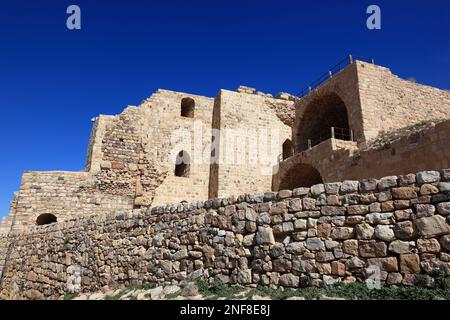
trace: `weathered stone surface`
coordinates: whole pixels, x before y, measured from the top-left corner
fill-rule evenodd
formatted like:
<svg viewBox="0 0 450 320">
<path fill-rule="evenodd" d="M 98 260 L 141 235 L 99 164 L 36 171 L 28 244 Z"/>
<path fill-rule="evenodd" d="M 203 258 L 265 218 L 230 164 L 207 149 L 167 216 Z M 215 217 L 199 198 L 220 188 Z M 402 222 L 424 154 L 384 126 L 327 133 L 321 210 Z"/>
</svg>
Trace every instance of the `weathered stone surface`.
<svg viewBox="0 0 450 320">
<path fill-rule="evenodd" d="M 376 257 L 385 257 L 387 254 L 387 247 L 385 243 L 383 242 L 379 242 L 371 241 L 367 243 L 362 243 L 362 241 L 359 245 L 359 252 L 362 258 L 363 257 L 367 258 Z"/>
<path fill-rule="evenodd" d="M 346 211 L 344 207 L 332 206 L 323 206 L 321 209 L 321 211 L 322 215 L 327 216 L 333 216 L 344 215 Z"/>
<path fill-rule="evenodd" d="M 323 223 L 325 224 L 319 224 L 317 227 L 317 236 L 320 238 L 325 238 L 323 239 L 329 238 L 331 234 L 332 226 L 331 224 L 327 224 Z"/>
<path fill-rule="evenodd" d="M 440 173 L 436 171 L 423 171 L 418 173 L 417 174 L 417 183 L 420 185 L 427 183 L 435 183 L 440 181 Z"/>
<path fill-rule="evenodd" d="M 366 215 L 366 221 L 371 224 L 377 224 L 382 222 L 385 220 L 391 219 L 393 217 L 393 213 L 391 212 L 387 212 L 381 213 L 375 212 L 377 213 L 371 213 Z"/>
<path fill-rule="evenodd" d="M 435 186 L 431 184 L 423 184 L 420 188 L 420 194 L 423 195 L 430 195 L 437 194 L 439 191 L 439 189 Z"/>
<path fill-rule="evenodd" d="M 414 174 L 408 174 L 406 175 L 402 175 L 398 176 L 398 181 L 400 186 L 404 186 L 411 185 L 416 183 L 416 175 Z"/>
<path fill-rule="evenodd" d="M 397 176 L 388 176 L 380 179 L 378 183 L 378 190 L 382 191 L 390 188 L 398 186 L 397 185 Z"/>
<path fill-rule="evenodd" d="M 317 238 L 308 238 L 306 242 L 306 248 L 313 251 L 325 250 L 325 245 L 323 241 L 321 239 Z"/>
<path fill-rule="evenodd" d="M 438 240 L 436 239 L 418 239 L 417 242 L 417 247 L 420 253 L 439 253 L 441 248 Z"/>
<path fill-rule="evenodd" d="M 400 257 L 400 271 L 403 273 L 420 273 L 420 260 L 418 255 L 416 254 L 401 254 Z"/>
<path fill-rule="evenodd" d="M 298 219 L 294 221 L 294 228 L 297 230 L 307 230 L 307 220 L 305 219 Z"/>
<path fill-rule="evenodd" d="M 445 235 L 440 238 L 440 243 L 445 250 L 450 251 L 450 235 Z"/>
<path fill-rule="evenodd" d="M 378 266 L 382 271 L 393 272 L 399 271 L 398 270 L 398 263 L 396 258 L 394 257 L 388 257 L 384 258 L 372 258 L 368 259 L 368 265 L 371 266 L 371 265 Z"/>
<path fill-rule="evenodd" d="M 317 196 L 316 197 L 325 192 L 325 188 L 323 184 L 317 184 L 312 186 L 311 185 L 310 191 L 313 196 Z"/>
<path fill-rule="evenodd" d="M 412 213 L 413 213 L 411 209 L 406 209 L 408 210 L 398 210 L 394 212 L 394 217 L 397 222 L 401 221 L 408 220 L 411 218 Z"/>
<path fill-rule="evenodd" d="M 375 232 L 375 237 L 381 240 L 390 242 L 391 241 L 395 239 L 395 235 L 394 232 L 390 226 L 382 225 L 378 225 L 375 227 L 374 234 Z"/>
<path fill-rule="evenodd" d="M 439 203 L 437 206 L 438 213 L 445 216 L 450 215 L 450 202 L 442 202 L 444 203 Z"/>
<path fill-rule="evenodd" d="M 397 285 L 402 283 L 403 278 L 401 274 L 397 272 L 392 272 L 388 274 L 387 280 L 387 284 L 392 285 Z"/>
<path fill-rule="evenodd" d="M 370 226 L 370 225 L 366 223 L 362 223 L 355 226 L 355 228 L 357 239 L 364 240 L 371 240 L 374 234 L 374 228 Z"/>
<path fill-rule="evenodd" d="M 327 194 L 338 194 L 340 189 L 341 183 L 325 183 L 325 190 Z"/>
<path fill-rule="evenodd" d="M 285 274 L 281 275 L 279 279 L 279 283 L 281 286 L 288 287 L 297 288 L 299 285 L 299 277 L 289 273 L 290 274 Z"/>
<path fill-rule="evenodd" d="M 331 262 L 331 274 L 339 276 L 345 276 L 346 268 L 345 264 L 339 261 L 335 261 Z"/>
<path fill-rule="evenodd" d="M 450 229 L 448 225 L 443 217 L 438 215 L 434 215 L 436 216 L 422 218 L 415 220 L 415 225 L 417 228 L 419 233 L 424 237 L 433 237 L 450 233 Z"/>
<path fill-rule="evenodd" d="M 341 183 L 341 193 L 345 194 L 350 193 L 354 193 L 358 191 L 359 187 L 359 181 L 353 181 L 347 180 Z"/>
<path fill-rule="evenodd" d="M 450 190 L 450 182 L 440 182 L 442 183 L 438 183 L 440 184 L 438 185 L 441 192 L 449 192 Z"/>
<path fill-rule="evenodd" d="M 348 215 L 364 215 L 368 213 L 369 213 L 369 209 L 367 205 L 350 205 L 352 206 L 348 206 L 347 211 Z"/>
<path fill-rule="evenodd" d="M 333 260 L 334 260 L 334 256 L 332 252 L 327 251 L 323 251 L 321 252 L 317 252 L 316 255 L 316 260 L 319 262 L 329 262 Z"/>
<path fill-rule="evenodd" d="M 375 179 L 368 179 L 360 181 L 360 188 L 361 192 L 366 193 L 366 192 L 375 191 L 377 190 L 377 184 L 379 182 Z"/>
<path fill-rule="evenodd" d="M 273 233 L 272 228 L 268 227 L 260 227 L 262 226 L 258 227 L 258 231 L 256 235 L 256 240 L 258 244 L 275 244 L 275 241 Z"/>
<path fill-rule="evenodd" d="M 282 190 L 278 192 L 278 197 L 279 199 L 283 199 L 288 198 L 292 196 L 292 191 L 290 190 Z"/>
<path fill-rule="evenodd" d="M 334 227 L 331 233 L 331 238 L 337 240 L 344 240 L 352 238 L 354 235 L 354 229 L 349 227 Z"/>
<path fill-rule="evenodd" d="M 417 194 L 414 188 L 410 187 L 400 187 L 398 188 L 394 188 L 391 190 L 393 198 L 396 199 L 409 199 L 416 198 L 417 196 Z"/>
<path fill-rule="evenodd" d="M 389 251 L 399 254 L 410 253 L 413 249 L 413 245 L 412 247 L 411 242 L 403 241 L 399 240 L 395 240 L 389 244 Z"/>
<path fill-rule="evenodd" d="M 415 207 L 417 218 L 428 217 L 434 215 L 435 211 L 436 210 L 434 205 L 424 204 L 416 204 Z"/>
<path fill-rule="evenodd" d="M 394 232 L 396 237 L 401 240 L 410 240 L 414 239 L 417 235 L 417 232 L 412 221 L 403 221 L 405 222 L 400 222 L 395 224 L 394 228 Z"/>
<path fill-rule="evenodd" d="M 358 241 L 353 239 L 351 240 L 344 240 L 342 248 L 344 253 L 355 256 L 358 256 Z"/>
</svg>

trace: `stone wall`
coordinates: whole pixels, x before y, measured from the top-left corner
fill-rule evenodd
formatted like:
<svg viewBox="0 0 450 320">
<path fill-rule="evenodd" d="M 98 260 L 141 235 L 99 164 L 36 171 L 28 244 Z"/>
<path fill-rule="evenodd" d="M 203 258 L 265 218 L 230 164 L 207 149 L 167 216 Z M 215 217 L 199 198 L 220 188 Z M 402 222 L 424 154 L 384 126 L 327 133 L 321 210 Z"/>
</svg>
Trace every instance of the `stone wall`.
<svg viewBox="0 0 450 320">
<path fill-rule="evenodd" d="M 35 224 L 38 217 L 43 214 L 51 214 L 56 216 L 60 220 L 68 219 L 78 215 L 96 214 L 100 214 L 109 212 L 113 209 L 119 211 L 127 211 L 133 209 L 133 198 L 126 195 L 117 195 L 101 192 L 95 187 L 96 181 L 87 172 L 71 172 L 55 171 L 53 172 L 27 172 L 23 174 L 20 190 L 16 195 L 11 207 L 11 212 L 9 216 L 5 218 L 1 226 L 0 231 L 2 233 L 8 232 L 13 221 L 15 229 L 21 229 Z"/>
<path fill-rule="evenodd" d="M 277 98 L 257 92 L 253 89 L 241 87 L 238 92 L 229 92 L 224 99 L 212 98 L 160 89 L 138 106 L 128 106 L 121 114 L 114 116 L 101 115 L 94 120 L 84 172 L 28 172 L 24 174 L 21 188 L 11 206 L 10 214 L 0 226 L 0 233 L 9 231 L 14 218 L 16 222 L 14 228 L 20 228 L 35 224 L 38 216 L 42 214 L 52 214 L 60 221 L 79 215 L 111 212 L 115 210 L 131 211 L 135 208 L 159 205 L 168 203 L 206 199 L 211 189 L 217 190 L 219 185 L 216 174 L 210 178 L 210 165 L 213 118 L 214 110 L 222 107 L 226 110 L 224 122 L 227 129 L 255 129 L 268 127 L 281 128 L 285 137 L 291 131 L 287 123 L 292 123 L 294 114 L 292 97 L 283 93 Z M 242 192 L 236 188 L 239 183 L 236 177 L 246 170 L 247 162 L 238 166 L 227 168 L 227 175 L 232 175 L 235 180 L 229 186 L 227 180 L 222 180 L 221 192 L 231 194 Z M 188 154 L 191 160 L 189 176 L 179 177 L 175 175 L 176 154 L 183 150 Z M 251 191 L 262 191 L 270 188 L 271 173 L 263 177 L 265 184 L 259 184 L 260 178 L 254 175 L 246 176 L 246 186 L 252 186 Z M 194 106 L 193 117 L 182 116 L 181 111 L 183 99 L 192 99 Z M 259 109 L 261 115 L 255 121 L 253 112 L 255 108 Z M 278 155 L 283 141 L 277 141 L 278 145 L 273 156 Z"/>
<path fill-rule="evenodd" d="M 450 169 L 440 171 L 431 171 L 359 181 L 319 184 L 311 187 L 226 198 L 157 207 L 126 214 L 121 213 L 80 217 L 72 220 L 13 233 L 8 240 L 11 245 L 11 255 L 5 267 L 0 294 L 1 298 L 26 298 L 30 299 L 55 298 L 66 292 L 95 291 L 108 287 L 112 288 L 150 282 L 178 282 L 188 278 L 202 277 L 209 281 L 220 281 L 229 284 L 295 287 L 310 285 L 320 286 L 337 282 L 363 281 L 378 271 L 381 282 L 391 285 L 413 285 L 418 274 L 427 275 L 431 285 L 433 276 L 438 269 L 450 275 Z M 5 237 L 0 237 L 0 244 L 5 245 Z"/>
<path fill-rule="evenodd" d="M 444 90 L 402 79 L 393 73 L 387 68 L 366 63 L 357 62 L 358 85 L 359 95 L 363 113 L 364 130 L 367 142 L 373 139 L 382 131 L 389 131 L 419 123 L 423 121 L 441 119 L 450 119 L 450 91 Z"/>
<path fill-rule="evenodd" d="M 345 179 L 351 179 L 380 178 L 384 176 L 429 170 L 437 170 L 444 167 L 450 167 L 450 123 L 450 119 L 436 124 L 430 124 L 422 130 L 415 132 L 406 129 L 404 135 L 385 142 L 376 148 L 358 149 L 354 142 L 331 139 L 325 141 L 282 162 L 273 179 L 273 190 L 278 190 L 283 180 L 300 170 L 302 165 L 307 164 L 315 168 L 320 174 L 324 182 L 341 181 Z"/>
<path fill-rule="evenodd" d="M 246 192 L 254 193 L 271 189 L 273 168 L 278 162 L 279 157 L 282 153 L 282 145 L 287 139 L 291 139 L 292 131 L 291 127 L 285 124 L 293 121 L 294 101 L 278 99 L 259 94 L 249 94 L 245 92 L 236 92 L 225 90 L 221 90 L 217 99 L 218 103 L 215 116 L 220 118 L 215 119 L 213 127 L 220 128 L 220 141 L 217 152 L 218 164 L 214 169 L 213 177 L 217 182 L 211 181 L 210 197 L 225 197 Z"/>
<path fill-rule="evenodd" d="M 450 118 L 450 92 L 405 80 L 392 73 L 388 68 L 359 61 L 355 61 L 305 97 L 296 102 L 296 116 L 293 131 L 293 137 L 298 151 L 302 151 L 304 147 L 304 141 L 313 137 L 308 136 L 304 138 L 305 130 L 311 123 L 316 126 L 324 126 L 323 130 L 328 129 L 327 122 L 333 123 L 333 119 L 346 113 L 340 109 L 338 113 L 326 112 L 336 106 L 336 100 L 340 100 L 345 106 L 349 129 L 353 130 L 355 140 L 360 147 L 376 138 L 379 133 L 383 131 L 387 132 L 429 120 L 442 120 Z M 306 130 L 307 135 L 312 130 Z"/>
</svg>

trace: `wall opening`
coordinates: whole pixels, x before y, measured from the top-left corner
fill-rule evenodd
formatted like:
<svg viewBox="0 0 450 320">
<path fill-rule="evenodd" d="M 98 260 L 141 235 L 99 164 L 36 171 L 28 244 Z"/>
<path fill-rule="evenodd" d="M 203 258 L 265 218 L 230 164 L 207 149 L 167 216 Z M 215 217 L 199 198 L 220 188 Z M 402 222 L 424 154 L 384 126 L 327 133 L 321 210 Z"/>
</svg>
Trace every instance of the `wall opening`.
<svg viewBox="0 0 450 320">
<path fill-rule="evenodd" d="M 282 146 L 283 152 L 283 160 L 284 160 L 294 155 L 294 146 L 291 140 L 290 139 L 286 139 Z"/>
<path fill-rule="evenodd" d="M 191 98 L 186 97 L 181 100 L 181 116 L 183 117 L 194 118 L 195 106 L 195 101 Z"/>
<path fill-rule="evenodd" d="M 318 170 L 311 166 L 312 165 L 300 163 L 290 168 L 281 178 L 279 186 L 279 190 L 290 190 L 301 187 L 310 187 L 313 185 L 323 183 L 323 180 Z"/>
<path fill-rule="evenodd" d="M 190 173 L 190 164 L 191 160 L 189 154 L 185 151 L 180 151 L 177 156 L 175 166 L 175 176 L 180 177 L 189 177 Z"/>
<path fill-rule="evenodd" d="M 57 222 L 57 219 L 55 215 L 51 214 L 43 214 L 39 215 L 36 221 L 36 225 L 45 225 L 55 223 Z"/>
<path fill-rule="evenodd" d="M 307 149 L 324 141 L 333 137 L 336 139 L 345 140 L 353 140 L 353 134 L 350 130 L 346 105 L 338 95 L 334 93 L 330 93 L 319 97 L 312 101 L 307 107 L 301 119 L 297 124 L 296 139 L 296 148 L 299 152 Z"/>
</svg>

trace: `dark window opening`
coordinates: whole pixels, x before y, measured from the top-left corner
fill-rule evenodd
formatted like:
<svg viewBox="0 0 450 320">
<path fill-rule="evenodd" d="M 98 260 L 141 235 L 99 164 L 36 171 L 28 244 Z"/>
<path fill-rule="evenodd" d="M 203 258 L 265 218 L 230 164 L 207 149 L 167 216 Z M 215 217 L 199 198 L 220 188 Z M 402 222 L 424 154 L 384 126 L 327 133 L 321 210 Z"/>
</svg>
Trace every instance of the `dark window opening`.
<svg viewBox="0 0 450 320">
<path fill-rule="evenodd" d="M 294 155 L 294 146 L 291 140 L 289 139 L 287 139 L 283 144 L 282 149 L 283 147 L 283 160 L 284 160 Z"/>
<path fill-rule="evenodd" d="M 57 222 L 57 219 L 55 215 L 51 214 L 42 214 L 37 218 L 36 223 L 38 225 L 45 225 L 55 223 Z"/>
<path fill-rule="evenodd" d="M 321 176 L 317 169 L 316 169 L 310 165 L 301 163 L 296 165 L 291 168 L 282 176 L 279 187 L 279 190 L 292 190 L 296 188 L 303 187 L 310 187 L 316 184 L 324 183 Z"/>
<path fill-rule="evenodd" d="M 190 173 L 190 159 L 189 154 L 185 151 L 180 151 L 178 155 L 177 154 L 175 169 L 175 176 L 180 177 L 189 177 Z"/>
<path fill-rule="evenodd" d="M 181 102 L 181 116 L 183 117 L 194 118 L 195 105 L 195 101 L 191 98 L 183 98 Z"/>
<path fill-rule="evenodd" d="M 337 94 L 332 93 L 317 98 L 308 105 L 300 121 L 297 125 L 296 140 L 296 148 L 299 152 L 305 150 L 331 138 L 342 140 L 354 140 L 353 133 L 350 129 L 349 124 L 346 105 Z"/>
</svg>

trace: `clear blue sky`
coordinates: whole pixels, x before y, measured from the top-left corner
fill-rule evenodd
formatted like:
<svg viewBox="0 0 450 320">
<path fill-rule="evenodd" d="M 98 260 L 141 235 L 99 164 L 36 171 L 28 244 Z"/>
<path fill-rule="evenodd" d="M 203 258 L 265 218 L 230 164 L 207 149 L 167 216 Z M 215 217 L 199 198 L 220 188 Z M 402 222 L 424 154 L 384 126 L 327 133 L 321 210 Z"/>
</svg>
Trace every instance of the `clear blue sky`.
<svg viewBox="0 0 450 320">
<path fill-rule="evenodd" d="M 160 87 L 214 97 L 219 88 L 234 89 L 241 84 L 252 86 L 264 92 L 276 93 L 282 91 L 296 93 L 338 60 L 350 53 L 375 58 L 377 63 L 391 68 L 393 72 L 405 78 L 414 77 L 419 82 L 446 89 L 450 89 L 450 1 L 440 1 L 318 1 L 258 1 L 230 0 L 188 1 L 184 0 L 144 1 L 133 0 L 121 1 L 46 1 L 0 0 L 0 90 L 1 122 L 0 216 L 6 214 L 14 191 L 19 188 L 23 170 L 82 170 L 91 128 L 91 118 L 99 114 L 118 114 L 127 104 L 137 104 Z M 69 31 L 66 27 L 66 7 L 71 4 L 80 5 L 82 12 L 82 31 Z M 366 27 L 366 7 L 371 4 L 380 5 L 382 12 L 382 31 L 369 31 Z"/>
</svg>

